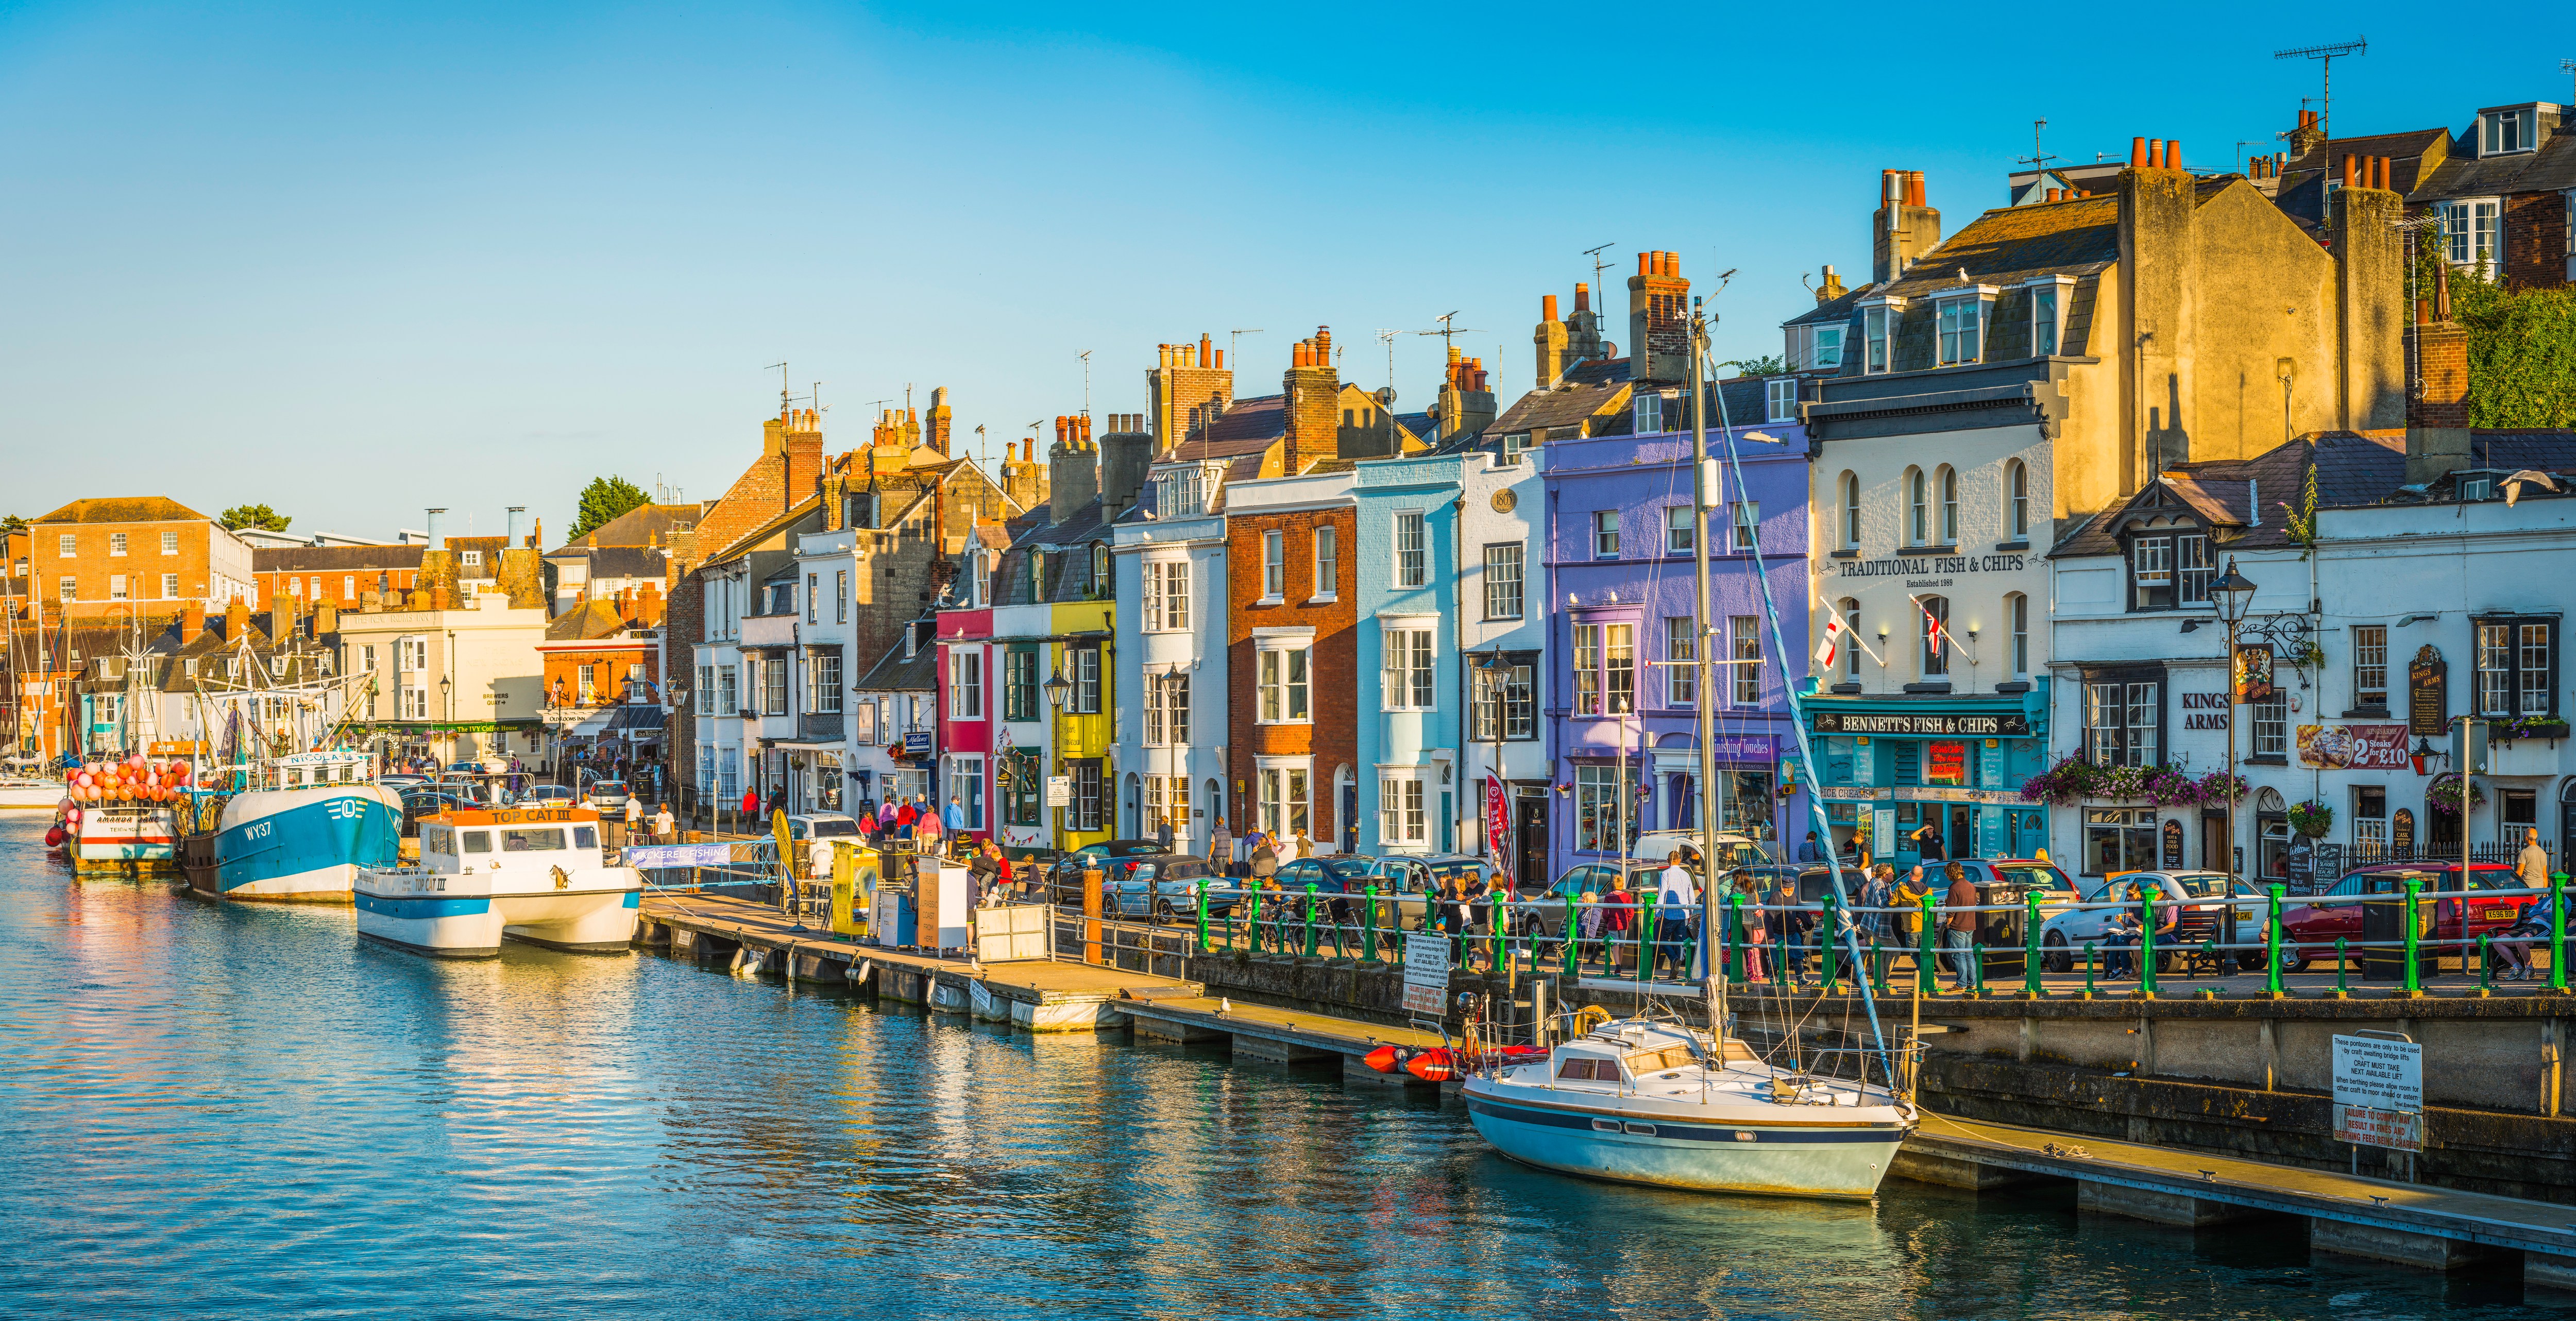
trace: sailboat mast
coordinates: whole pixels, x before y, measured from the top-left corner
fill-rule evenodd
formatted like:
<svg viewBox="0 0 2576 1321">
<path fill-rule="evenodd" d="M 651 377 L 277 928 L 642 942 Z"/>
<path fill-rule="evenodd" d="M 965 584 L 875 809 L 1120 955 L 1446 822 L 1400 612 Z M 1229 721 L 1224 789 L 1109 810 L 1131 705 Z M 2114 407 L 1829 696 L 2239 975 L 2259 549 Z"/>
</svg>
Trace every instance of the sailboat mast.
<svg viewBox="0 0 2576 1321">
<path fill-rule="evenodd" d="M 1711 569 L 1708 544 L 1712 534 L 1709 516 L 1718 479 L 1717 463 L 1708 456 L 1706 428 L 1705 319 L 1695 298 L 1690 329 L 1693 345 L 1688 376 L 1691 395 L 1696 646 L 1694 654 L 1698 761 L 1702 923 L 1706 988 L 1715 1058 L 1722 1067 L 1725 1056 L 1725 979 L 1720 964 L 1724 945 L 1717 882 L 1717 772 L 1712 657 L 1714 646 Z"/>
</svg>

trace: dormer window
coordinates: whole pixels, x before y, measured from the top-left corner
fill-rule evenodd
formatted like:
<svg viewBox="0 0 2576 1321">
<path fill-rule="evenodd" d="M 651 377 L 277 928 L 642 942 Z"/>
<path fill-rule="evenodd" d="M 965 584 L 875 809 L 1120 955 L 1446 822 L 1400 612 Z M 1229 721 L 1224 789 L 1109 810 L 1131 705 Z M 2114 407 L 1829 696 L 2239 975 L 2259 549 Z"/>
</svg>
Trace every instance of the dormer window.
<svg viewBox="0 0 2576 1321">
<path fill-rule="evenodd" d="M 1889 325 L 1892 309 L 1889 304 L 1882 303 L 1863 308 L 1862 319 L 1865 345 L 1864 374 L 1879 374 L 1889 371 Z"/>
<path fill-rule="evenodd" d="M 1639 435 L 1656 434 L 1664 431 L 1663 414 L 1663 397 L 1656 393 L 1639 393 L 1634 400 L 1634 432 Z"/>
<path fill-rule="evenodd" d="M 2133 610 L 2156 610 L 2206 607 L 2209 603 L 2209 587 L 2214 575 L 2208 535 L 2195 529 L 2170 528 L 2138 533 L 2130 537 L 2129 550 Z"/>
<path fill-rule="evenodd" d="M 2073 281 L 2063 276 L 2044 278 L 2028 282 L 2031 314 L 2031 357 L 2053 357 L 2061 352 L 2065 309 Z"/>
<path fill-rule="evenodd" d="M 1937 303 L 1938 335 L 1938 361 L 1941 366 L 1968 365 L 1982 361 L 1987 296 L 1982 289 L 1967 291 L 1960 296 L 1942 298 Z"/>
<path fill-rule="evenodd" d="M 2463 502 L 2485 501 L 2493 498 L 2495 475 L 2491 472 L 2466 472 L 2459 475 L 2457 479 L 2458 499 Z"/>
<path fill-rule="evenodd" d="M 1811 366 L 1817 369 L 1839 368 L 1841 364 L 1843 338 L 1846 327 L 1838 325 L 1814 327 Z"/>
<path fill-rule="evenodd" d="M 1795 376 L 1783 376 L 1766 381 L 1766 421 L 1772 423 L 1790 423 L 1798 420 L 1799 378 Z"/>
<path fill-rule="evenodd" d="M 2528 152 L 2536 148 L 2536 107 L 2523 107 L 2513 109 L 2484 111 L 2481 115 L 2479 156 L 2483 157 Z"/>
</svg>

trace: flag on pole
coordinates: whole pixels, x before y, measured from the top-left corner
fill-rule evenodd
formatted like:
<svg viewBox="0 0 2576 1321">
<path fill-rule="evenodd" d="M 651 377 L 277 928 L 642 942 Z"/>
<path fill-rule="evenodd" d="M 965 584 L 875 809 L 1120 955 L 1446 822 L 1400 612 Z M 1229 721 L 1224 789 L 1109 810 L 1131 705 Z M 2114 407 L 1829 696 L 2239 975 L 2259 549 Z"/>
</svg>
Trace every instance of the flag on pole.
<svg viewBox="0 0 2576 1321">
<path fill-rule="evenodd" d="M 1815 653 L 1815 660 L 1820 668 L 1831 671 L 1836 665 L 1847 630 L 1839 619 L 1829 614 L 1822 631 L 1823 637 Z"/>
<path fill-rule="evenodd" d="M 1931 654 L 1938 655 L 1944 650 L 1947 643 L 1941 618 L 1918 598 L 1916 603 L 1923 613 L 1926 630 L 1925 637 L 1928 650 Z"/>
</svg>

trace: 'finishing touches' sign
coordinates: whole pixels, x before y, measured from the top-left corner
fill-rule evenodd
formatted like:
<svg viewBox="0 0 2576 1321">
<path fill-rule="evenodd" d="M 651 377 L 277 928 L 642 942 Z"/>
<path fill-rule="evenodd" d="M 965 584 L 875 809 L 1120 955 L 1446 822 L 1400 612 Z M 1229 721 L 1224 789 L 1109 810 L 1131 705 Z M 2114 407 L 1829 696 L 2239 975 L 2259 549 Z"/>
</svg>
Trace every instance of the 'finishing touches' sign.
<svg viewBox="0 0 2576 1321">
<path fill-rule="evenodd" d="M 2025 714 L 1990 715 L 1898 714 L 1843 712 L 1815 712 L 1813 731 L 1822 734 L 1888 735 L 1938 737 L 2025 737 L 2031 733 Z"/>
</svg>

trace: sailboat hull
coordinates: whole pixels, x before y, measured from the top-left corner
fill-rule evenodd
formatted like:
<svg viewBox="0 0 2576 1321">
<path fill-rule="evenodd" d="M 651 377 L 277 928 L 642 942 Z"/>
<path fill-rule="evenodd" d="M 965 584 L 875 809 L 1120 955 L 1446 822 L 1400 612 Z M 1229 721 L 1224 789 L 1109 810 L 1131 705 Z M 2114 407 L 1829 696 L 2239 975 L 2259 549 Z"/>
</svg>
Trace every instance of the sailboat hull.
<svg viewBox="0 0 2576 1321">
<path fill-rule="evenodd" d="M 1499 1153 L 1528 1165 L 1572 1175 L 1685 1190 L 1819 1198 L 1866 1199 L 1872 1197 L 1903 1140 L 1906 1127 L 1902 1122 L 1861 1122 L 1845 1124 L 1712 1124 L 1528 1102 L 1498 1096 L 1469 1082 L 1466 1099 L 1472 1125 Z"/>
</svg>

